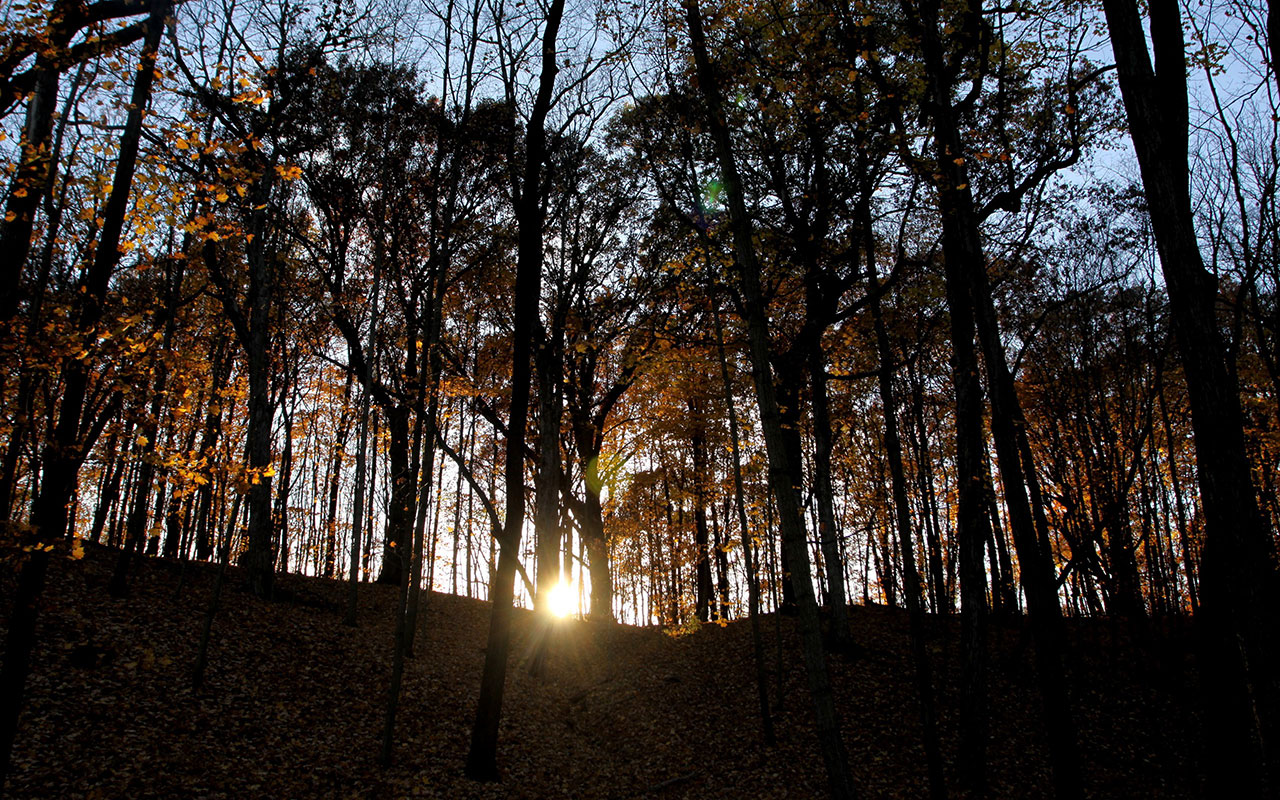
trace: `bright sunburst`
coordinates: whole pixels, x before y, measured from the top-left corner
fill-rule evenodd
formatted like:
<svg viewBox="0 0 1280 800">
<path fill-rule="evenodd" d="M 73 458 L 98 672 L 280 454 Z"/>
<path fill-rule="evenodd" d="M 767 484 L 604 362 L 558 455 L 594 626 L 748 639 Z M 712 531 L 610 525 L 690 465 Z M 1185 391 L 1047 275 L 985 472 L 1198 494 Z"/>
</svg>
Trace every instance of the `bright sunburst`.
<svg viewBox="0 0 1280 800">
<path fill-rule="evenodd" d="M 548 608 L 555 617 L 568 617 L 576 612 L 577 601 L 575 587 L 571 584 L 560 582 L 550 592 L 548 596 Z"/>
</svg>

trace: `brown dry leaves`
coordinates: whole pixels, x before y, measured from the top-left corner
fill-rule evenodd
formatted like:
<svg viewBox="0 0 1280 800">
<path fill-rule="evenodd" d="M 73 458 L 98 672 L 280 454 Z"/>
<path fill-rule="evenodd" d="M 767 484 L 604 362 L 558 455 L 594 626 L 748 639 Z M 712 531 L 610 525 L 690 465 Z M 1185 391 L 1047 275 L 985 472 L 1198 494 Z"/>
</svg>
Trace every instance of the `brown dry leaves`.
<svg viewBox="0 0 1280 800">
<path fill-rule="evenodd" d="M 13 797 L 440 798 L 803 798 L 823 796 L 825 786 L 791 622 L 780 625 L 784 697 L 775 719 L 781 743 L 772 751 L 760 745 L 748 625 L 744 621 L 675 639 L 652 630 L 574 622 L 544 628 L 527 612 L 519 612 L 504 711 L 499 784 L 475 784 L 462 776 L 487 631 L 487 604 L 444 595 L 430 595 L 407 674 L 397 729 L 396 763 L 385 771 L 375 763 L 390 663 L 393 588 L 362 585 L 359 628 L 341 625 L 345 584 L 290 576 L 280 579 L 295 600 L 266 604 L 231 589 L 215 623 L 205 690 L 192 693 L 189 676 L 215 571 L 202 565 L 189 566 L 180 592 L 181 566 L 148 559 L 138 570 L 129 599 L 113 600 L 106 593 L 112 553 L 90 551 L 82 562 L 58 562 L 42 610 L 39 644 L 9 790 Z M 1180 632 L 1161 632 L 1161 658 L 1134 651 L 1118 626 L 1093 621 L 1072 634 L 1088 783 L 1096 796 L 1195 796 L 1195 719 L 1170 698 L 1192 695 L 1193 681 Z M 854 776 L 864 796 L 912 798 L 927 794 L 905 615 L 889 609 L 859 608 L 852 614 L 861 657 L 830 659 Z M 1046 797 L 1050 788 L 1030 648 L 1022 631 L 993 625 L 990 773 L 995 797 Z M 929 645 L 939 671 L 944 748 L 948 760 L 955 756 L 958 631 L 954 620 L 936 625 Z M 763 625 L 770 669 L 777 667 L 779 632 L 770 616 Z M 542 678 L 527 669 L 539 641 L 546 641 L 547 663 Z M 1159 673 L 1164 689 L 1142 677 Z M 776 701 L 777 674 L 770 674 L 770 690 Z"/>
</svg>

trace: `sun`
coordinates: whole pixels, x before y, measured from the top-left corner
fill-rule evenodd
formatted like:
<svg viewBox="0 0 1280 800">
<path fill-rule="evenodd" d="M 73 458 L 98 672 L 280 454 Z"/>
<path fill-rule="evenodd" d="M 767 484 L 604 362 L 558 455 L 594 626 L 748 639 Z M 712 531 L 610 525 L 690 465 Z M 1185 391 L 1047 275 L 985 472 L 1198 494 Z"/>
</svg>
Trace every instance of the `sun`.
<svg viewBox="0 0 1280 800">
<path fill-rule="evenodd" d="M 573 615 L 577 610 L 575 587 L 571 584 L 560 582 L 548 594 L 548 609 L 554 616 L 562 618 Z"/>
</svg>

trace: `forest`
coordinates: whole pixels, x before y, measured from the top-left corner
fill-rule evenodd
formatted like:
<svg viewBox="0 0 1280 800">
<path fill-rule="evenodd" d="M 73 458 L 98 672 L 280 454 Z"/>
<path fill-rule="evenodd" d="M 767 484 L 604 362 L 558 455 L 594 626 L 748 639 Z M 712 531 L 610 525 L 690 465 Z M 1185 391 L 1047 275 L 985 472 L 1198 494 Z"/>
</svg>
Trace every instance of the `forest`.
<svg viewBox="0 0 1280 800">
<path fill-rule="evenodd" d="M 1254 0 L 532 0 L 5 0 L 0 33 L 0 160 L 6 174 L 0 240 L 0 593 L 5 639 L 0 685 L 0 789 L 17 774 L 48 627 L 80 568 L 103 579 L 80 613 L 160 602 L 142 577 L 170 567 L 204 593 L 189 626 L 199 645 L 179 657 L 195 690 L 218 665 L 219 608 L 251 599 L 279 607 L 310 585 L 348 626 L 377 625 L 387 657 L 376 712 L 379 762 L 390 765 L 411 704 L 402 689 L 433 653 L 427 639 L 464 597 L 486 602 L 465 740 L 454 754 L 469 781 L 503 776 L 504 694 L 519 661 L 542 676 L 563 658 L 550 633 L 525 657 L 527 629 L 581 617 L 600 642 L 631 642 L 630 626 L 697 638 L 742 630 L 744 728 L 773 743 L 783 644 L 795 658 L 823 791 L 837 798 L 878 795 L 866 786 L 845 703 L 847 664 L 867 654 L 868 614 L 902 612 L 902 665 L 923 796 L 1004 796 L 994 763 L 1002 630 L 1025 631 L 1033 713 L 1046 758 L 1045 797 L 1112 796 L 1092 773 L 1080 638 L 1105 629 L 1136 643 L 1125 664 L 1168 693 L 1176 682 L 1141 649 L 1188 632 L 1195 797 L 1280 797 L 1280 12 Z M 935 639 L 954 622 L 955 648 L 940 662 Z"/>
</svg>

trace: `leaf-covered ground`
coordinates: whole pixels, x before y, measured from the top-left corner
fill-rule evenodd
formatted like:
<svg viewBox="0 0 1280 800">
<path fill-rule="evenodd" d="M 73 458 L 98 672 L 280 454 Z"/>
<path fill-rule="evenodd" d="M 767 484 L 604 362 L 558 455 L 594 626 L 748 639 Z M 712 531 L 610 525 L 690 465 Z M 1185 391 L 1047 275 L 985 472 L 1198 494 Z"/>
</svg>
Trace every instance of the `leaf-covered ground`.
<svg viewBox="0 0 1280 800">
<path fill-rule="evenodd" d="M 567 621 L 546 632 L 530 612 L 519 611 L 503 716 L 499 784 L 475 784 L 462 776 L 484 651 L 489 605 L 448 595 L 430 594 L 406 677 L 393 767 L 383 769 L 376 761 L 391 659 L 394 588 L 362 585 L 358 628 L 342 625 L 346 584 L 289 575 L 279 580 L 289 599 L 265 604 L 238 590 L 234 568 L 216 620 L 205 688 L 192 691 L 190 673 L 216 570 L 148 559 L 137 568 L 129 599 L 112 599 L 106 591 L 113 555 L 91 550 L 85 560 L 56 562 L 42 609 L 36 655 L 8 793 L 22 798 L 349 798 L 729 798 L 822 797 L 825 787 L 792 620 L 763 619 L 780 743 L 772 750 L 761 745 L 747 621 L 673 638 L 657 630 Z M 1198 796 L 1196 697 L 1189 628 L 1162 626 L 1138 636 L 1146 644 L 1136 649 L 1124 624 L 1094 620 L 1072 624 L 1071 662 L 1090 796 L 1122 798 Z M 905 613 L 888 608 L 853 608 L 858 656 L 830 660 L 852 769 L 862 796 L 873 798 L 927 796 Z M 1031 798 L 1051 795 L 1029 636 L 1014 624 L 992 626 L 990 775 L 993 797 Z M 958 622 L 934 620 L 929 647 L 938 671 L 945 753 L 954 797 L 957 724 Z M 550 637 L 544 676 L 530 675 L 529 658 L 538 637 Z M 11 609 L 12 579 L 3 580 L 3 614 Z"/>
</svg>

